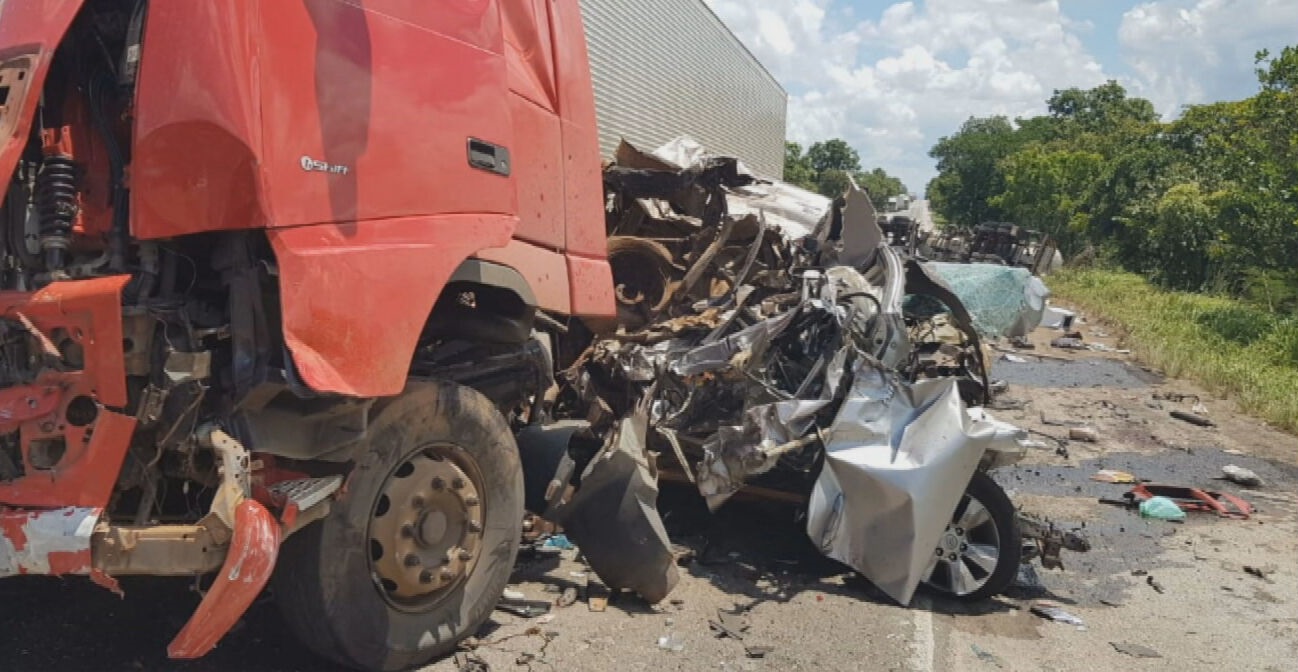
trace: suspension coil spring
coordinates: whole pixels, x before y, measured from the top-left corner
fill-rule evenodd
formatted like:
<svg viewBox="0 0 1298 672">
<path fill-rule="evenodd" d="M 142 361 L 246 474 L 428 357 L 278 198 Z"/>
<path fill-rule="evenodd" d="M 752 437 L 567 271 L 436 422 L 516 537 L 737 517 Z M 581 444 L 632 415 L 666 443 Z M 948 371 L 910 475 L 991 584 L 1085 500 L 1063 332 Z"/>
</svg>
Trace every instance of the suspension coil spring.
<svg viewBox="0 0 1298 672">
<path fill-rule="evenodd" d="M 66 253 L 71 241 L 73 223 L 79 211 L 77 200 L 76 167 L 71 157 L 59 153 L 45 157 L 36 180 L 36 205 L 39 216 L 40 244 L 46 255 L 47 270 L 59 270 L 66 264 Z"/>
</svg>

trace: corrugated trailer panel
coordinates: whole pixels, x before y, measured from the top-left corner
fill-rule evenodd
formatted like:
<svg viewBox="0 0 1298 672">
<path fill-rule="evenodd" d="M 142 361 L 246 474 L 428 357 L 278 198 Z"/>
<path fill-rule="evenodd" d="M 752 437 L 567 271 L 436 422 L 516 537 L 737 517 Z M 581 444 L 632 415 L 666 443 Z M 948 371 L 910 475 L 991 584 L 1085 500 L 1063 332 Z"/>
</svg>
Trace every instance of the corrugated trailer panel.
<svg viewBox="0 0 1298 672">
<path fill-rule="evenodd" d="M 737 156 L 758 173 L 782 178 L 787 100 L 787 93 L 701 0 L 581 0 L 591 62 L 602 153 L 611 155 L 621 138 L 649 151 L 680 135 L 692 136 L 713 152 Z"/>
</svg>

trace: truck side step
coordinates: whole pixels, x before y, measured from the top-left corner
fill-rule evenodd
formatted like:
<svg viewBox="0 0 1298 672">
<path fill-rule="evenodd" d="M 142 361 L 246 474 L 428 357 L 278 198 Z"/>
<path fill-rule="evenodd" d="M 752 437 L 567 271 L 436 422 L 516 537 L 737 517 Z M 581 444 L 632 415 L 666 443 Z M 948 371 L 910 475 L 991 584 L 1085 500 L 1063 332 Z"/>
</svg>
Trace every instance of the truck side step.
<svg viewBox="0 0 1298 672">
<path fill-rule="evenodd" d="M 267 490 L 277 498 L 281 497 L 285 498 L 285 509 L 294 504 L 298 511 L 305 511 L 318 504 L 340 489 L 343 481 L 342 476 L 335 475 L 327 477 L 301 479 L 281 481 L 268 486 Z"/>
</svg>

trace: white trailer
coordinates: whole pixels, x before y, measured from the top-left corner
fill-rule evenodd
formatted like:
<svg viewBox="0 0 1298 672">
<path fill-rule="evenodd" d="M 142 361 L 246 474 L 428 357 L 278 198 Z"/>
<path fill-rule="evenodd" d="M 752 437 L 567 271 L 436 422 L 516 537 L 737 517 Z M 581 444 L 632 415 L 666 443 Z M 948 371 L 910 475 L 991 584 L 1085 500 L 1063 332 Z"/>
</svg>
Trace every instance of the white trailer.
<svg viewBox="0 0 1298 672">
<path fill-rule="evenodd" d="M 782 178 L 786 123 L 787 93 L 702 0 L 581 0 L 590 58 L 602 153 L 610 157 L 621 139 L 648 151 L 682 135 L 690 136 L 714 153 L 739 157 L 752 171 L 768 177 Z"/>
</svg>

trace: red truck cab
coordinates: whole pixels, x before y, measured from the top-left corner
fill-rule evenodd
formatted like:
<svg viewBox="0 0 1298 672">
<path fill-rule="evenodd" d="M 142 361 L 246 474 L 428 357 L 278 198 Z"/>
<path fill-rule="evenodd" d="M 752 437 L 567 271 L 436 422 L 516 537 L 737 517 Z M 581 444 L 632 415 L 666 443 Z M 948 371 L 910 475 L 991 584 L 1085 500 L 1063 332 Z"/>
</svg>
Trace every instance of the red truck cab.
<svg viewBox="0 0 1298 672">
<path fill-rule="evenodd" d="M 0 0 L 0 388 L 0 574 L 83 574 L 112 589 L 122 574 L 194 575 L 225 568 L 169 651 L 176 657 L 202 656 L 219 640 L 279 567 L 277 590 L 291 625 L 317 653 L 365 669 L 398 669 L 443 654 L 487 617 L 513 562 L 523 505 L 523 481 L 511 428 L 531 422 L 552 370 L 554 344 L 542 332 L 613 315 L 594 102 L 577 0 L 233 0 L 217 3 L 176 0 Z"/>
</svg>

